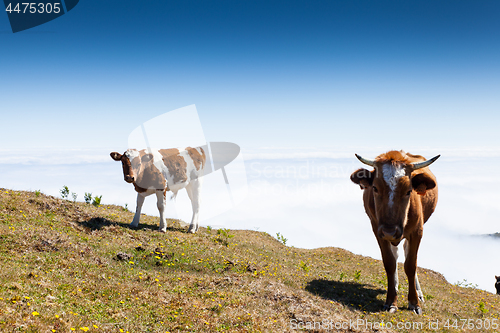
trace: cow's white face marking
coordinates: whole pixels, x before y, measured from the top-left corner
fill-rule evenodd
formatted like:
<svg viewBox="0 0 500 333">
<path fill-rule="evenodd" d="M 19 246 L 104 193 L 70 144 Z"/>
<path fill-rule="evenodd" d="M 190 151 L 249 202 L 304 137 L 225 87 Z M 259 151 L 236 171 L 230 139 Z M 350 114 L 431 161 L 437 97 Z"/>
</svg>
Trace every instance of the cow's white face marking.
<svg viewBox="0 0 500 333">
<path fill-rule="evenodd" d="M 130 149 L 126 151 L 125 155 L 128 157 L 131 163 L 134 158 L 139 156 L 140 155 L 138 151 L 134 149 Z"/>
<path fill-rule="evenodd" d="M 401 177 L 405 176 L 405 168 L 401 165 L 394 165 L 390 163 L 383 164 L 383 177 L 388 186 L 390 190 L 389 195 L 389 207 L 392 207 L 394 202 L 394 197 L 396 189 L 398 182 Z"/>
</svg>

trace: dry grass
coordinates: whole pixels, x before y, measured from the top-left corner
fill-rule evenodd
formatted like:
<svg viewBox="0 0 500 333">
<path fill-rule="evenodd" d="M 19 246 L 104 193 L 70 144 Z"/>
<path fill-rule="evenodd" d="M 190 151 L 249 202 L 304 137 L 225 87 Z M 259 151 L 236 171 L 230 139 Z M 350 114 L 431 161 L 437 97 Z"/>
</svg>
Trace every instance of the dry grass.
<svg viewBox="0 0 500 333">
<path fill-rule="evenodd" d="M 462 326 L 460 319 L 487 320 L 499 319 L 500 299 L 495 295 L 479 290 L 451 285 L 438 273 L 428 270 L 419 270 L 420 281 L 427 300 L 424 306 L 424 315 L 419 317 L 407 310 L 405 276 L 400 266 L 400 311 L 393 315 L 379 312 L 385 298 L 386 279 L 381 262 L 336 248 L 308 250 L 286 247 L 266 233 L 242 230 L 228 231 L 232 239 L 203 228 L 196 235 L 188 234 L 179 221 L 169 220 L 169 229 L 166 234 L 157 232 L 158 218 L 144 216 L 137 231 L 127 227 L 134 214 L 118 206 L 102 206 L 98 208 L 84 203 L 76 203 L 31 192 L 22 192 L 0 189 L 0 331 L 53 332 L 89 331 L 130 332 L 285 332 L 294 331 L 290 323 L 331 321 L 339 324 L 362 320 L 374 324 L 378 322 L 390 323 L 396 331 L 417 331 L 417 329 L 397 329 L 396 324 L 423 322 L 423 331 L 454 331 L 462 329 L 443 329 L 446 321 Z M 372 331 L 362 326 L 351 326 L 351 331 Z M 324 326 L 305 330 L 317 332 L 330 331 Z M 429 329 L 429 323 L 439 321 L 439 330 Z M 338 326 L 340 331 L 349 331 Z"/>
</svg>

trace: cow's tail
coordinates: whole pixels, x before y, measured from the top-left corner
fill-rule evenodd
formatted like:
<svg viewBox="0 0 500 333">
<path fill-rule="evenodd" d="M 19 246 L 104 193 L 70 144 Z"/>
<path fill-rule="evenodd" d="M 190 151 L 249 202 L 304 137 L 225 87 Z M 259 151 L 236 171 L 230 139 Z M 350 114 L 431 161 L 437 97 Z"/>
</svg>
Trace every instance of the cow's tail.
<svg viewBox="0 0 500 333">
<path fill-rule="evenodd" d="M 167 187 L 163 189 L 164 196 L 166 199 L 167 195 L 167 192 L 171 191 L 171 190 L 168 186 L 167 184 Z M 172 200 L 176 199 L 177 193 L 177 191 L 172 191 L 172 196 L 171 194 L 170 200 Z"/>
<path fill-rule="evenodd" d="M 199 147 L 201 151 L 203 157 L 202 158 L 202 168 L 200 171 L 200 176 L 203 177 L 203 176 L 212 172 L 212 166 L 211 159 L 209 154 L 208 145 L 204 145 L 206 146 Z"/>
<path fill-rule="evenodd" d="M 173 192 L 172 190 L 172 196 L 171 194 L 170 200 L 175 200 L 178 192 Z"/>
</svg>

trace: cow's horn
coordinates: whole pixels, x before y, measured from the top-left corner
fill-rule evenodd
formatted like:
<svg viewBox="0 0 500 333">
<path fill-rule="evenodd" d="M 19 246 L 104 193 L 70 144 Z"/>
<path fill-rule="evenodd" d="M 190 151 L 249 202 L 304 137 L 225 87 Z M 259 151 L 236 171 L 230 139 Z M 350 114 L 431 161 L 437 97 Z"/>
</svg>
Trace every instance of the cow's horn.
<svg viewBox="0 0 500 333">
<path fill-rule="evenodd" d="M 364 158 L 357 154 L 354 155 L 359 159 L 357 160 L 359 160 L 363 163 L 370 166 L 374 167 L 375 166 L 374 163 L 376 163 L 372 160 L 369 160 Z"/>
<path fill-rule="evenodd" d="M 440 156 L 441 155 L 438 155 L 426 161 L 422 162 L 418 162 L 412 163 L 413 169 L 413 170 L 417 170 L 423 168 L 424 168 L 430 165 L 437 160 Z"/>
</svg>

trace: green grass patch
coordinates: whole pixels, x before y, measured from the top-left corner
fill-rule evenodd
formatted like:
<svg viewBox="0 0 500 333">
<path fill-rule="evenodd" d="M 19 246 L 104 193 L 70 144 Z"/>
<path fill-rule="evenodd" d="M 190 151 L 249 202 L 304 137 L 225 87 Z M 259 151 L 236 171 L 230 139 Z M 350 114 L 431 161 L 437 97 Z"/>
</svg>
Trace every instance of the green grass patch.
<svg viewBox="0 0 500 333">
<path fill-rule="evenodd" d="M 275 238 L 266 233 L 252 231 L 203 228 L 196 234 L 188 234 L 181 221 L 168 220 L 169 229 L 165 234 L 158 232 L 158 217 L 143 216 L 138 230 L 128 228 L 134 214 L 121 206 L 107 205 L 91 205 L 44 195 L 41 191 L 25 192 L 0 189 L 0 332 L 70 332 L 74 331 L 113 332 L 292 332 L 291 322 L 322 322 L 326 320 L 340 323 L 361 319 L 371 322 L 403 323 L 418 320 L 424 323 L 461 319 L 498 321 L 500 304 L 497 296 L 478 289 L 466 282 L 455 285 L 449 284 L 439 273 L 419 268 L 419 277 L 425 297 L 424 316 L 417 317 L 407 309 L 404 269 L 400 267 L 400 311 L 394 314 L 380 312 L 386 294 L 386 280 L 382 262 L 333 247 L 310 250 L 287 247 L 283 237 Z M 441 331 L 462 330 L 451 327 L 446 329 L 441 325 Z M 412 331 L 404 328 L 394 330 L 403 332 Z M 434 331 L 425 326 L 423 331 Z"/>
</svg>

